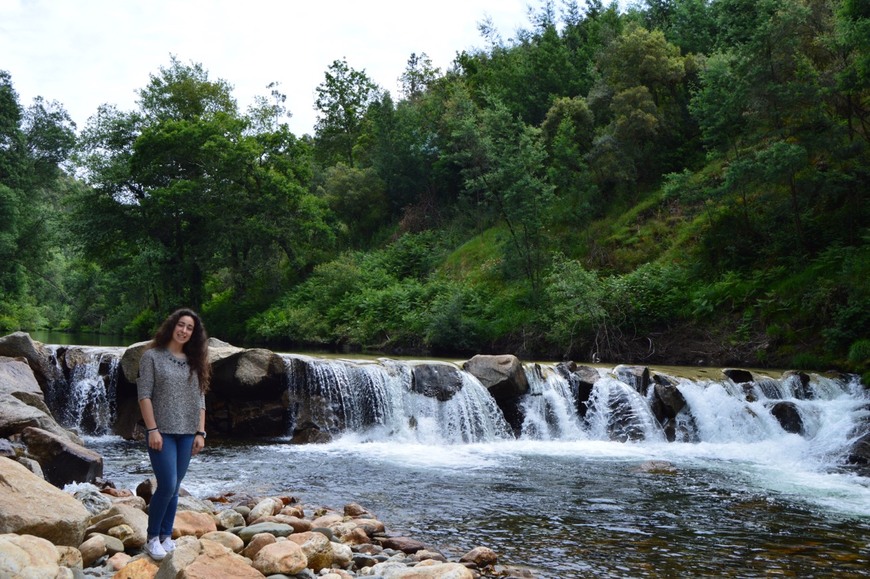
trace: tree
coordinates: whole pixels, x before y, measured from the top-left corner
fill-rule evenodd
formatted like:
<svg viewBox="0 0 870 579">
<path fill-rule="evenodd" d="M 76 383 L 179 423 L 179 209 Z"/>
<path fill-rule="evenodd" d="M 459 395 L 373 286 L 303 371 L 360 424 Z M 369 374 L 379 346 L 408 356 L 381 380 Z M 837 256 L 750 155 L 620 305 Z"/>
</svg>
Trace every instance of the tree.
<svg viewBox="0 0 870 579">
<path fill-rule="evenodd" d="M 545 166 L 546 152 L 542 143 L 540 129 L 526 125 L 512 115 L 502 103 L 495 101 L 477 116 L 472 107 L 462 107 L 454 118 L 455 156 L 462 163 L 466 190 L 493 208 L 509 230 L 512 250 L 516 259 L 506 259 L 507 264 L 519 262 L 519 267 L 533 290 L 537 289 L 540 281 L 540 273 L 544 263 L 545 241 L 552 208 L 553 188 L 547 178 Z"/>
<path fill-rule="evenodd" d="M 432 62 L 428 55 L 424 52 L 419 55 L 412 53 L 407 62 L 405 71 L 399 78 L 401 89 L 401 95 L 404 99 L 413 100 L 420 98 L 428 88 L 438 77 L 440 73 L 440 69 L 432 67 Z"/>
<path fill-rule="evenodd" d="M 319 112 L 315 126 L 316 155 L 323 164 L 328 165 L 341 160 L 351 167 L 354 163 L 353 149 L 360 134 L 363 119 L 368 107 L 380 97 L 380 90 L 364 71 L 357 71 L 349 66 L 346 59 L 333 61 L 326 72 L 324 81 L 316 89 L 315 107 Z"/>
<path fill-rule="evenodd" d="M 75 125 L 61 105 L 38 97 L 25 110 L 21 107 L 9 73 L 0 70 L 0 329 L 18 328 L 25 324 L 33 328 L 44 322 L 39 310 L 47 310 L 49 306 L 33 302 L 33 293 L 43 287 L 51 287 L 59 303 L 65 297 L 48 274 L 49 251 L 56 237 L 55 221 L 59 208 L 57 191 L 62 188 L 63 173 L 60 165 L 65 162 L 75 141 Z"/>
<path fill-rule="evenodd" d="M 266 291 L 262 286 L 281 267 L 270 267 L 284 262 L 285 271 L 306 266 L 313 255 L 331 244 L 332 234 L 323 202 L 307 192 L 310 169 L 309 153 L 281 120 L 283 99 L 272 84 L 274 104 L 261 98 L 247 116 L 238 113 L 228 82 L 211 80 L 200 64 L 184 65 L 173 57 L 169 66 L 161 69 L 140 92 L 137 111 L 123 112 L 108 106 L 102 106 L 83 133 L 80 159 L 90 188 L 73 196 L 74 216 L 71 226 L 87 255 L 115 272 L 131 267 L 137 272 L 123 286 L 131 311 L 125 312 L 130 319 L 143 310 L 157 314 L 180 303 L 202 308 L 212 294 L 233 295 L 239 302 Z"/>
</svg>

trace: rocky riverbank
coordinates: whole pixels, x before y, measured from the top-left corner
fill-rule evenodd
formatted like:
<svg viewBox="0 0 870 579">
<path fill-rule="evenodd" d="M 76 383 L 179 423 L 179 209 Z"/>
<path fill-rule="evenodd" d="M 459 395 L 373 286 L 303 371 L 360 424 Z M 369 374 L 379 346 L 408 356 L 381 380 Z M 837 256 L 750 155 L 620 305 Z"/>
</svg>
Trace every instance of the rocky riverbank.
<svg viewBox="0 0 870 579">
<path fill-rule="evenodd" d="M 530 570 L 498 565 L 498 555 L 486 547 L 476 547 L 456 561 L 449 561 L 442 553 L 414 539 L 391 534 L 384 523 L 358 504 L 345 505 L 342 510 L 301 504 L 291 495 L 264 497 L 225 495 L 201 500 L 186 494 L 181 498 L 173 532 L 178 548 L 161 561 L 155 561 L 143 552 L 147 523 L 147 504 L 153 489 L 153 481 L 144 481 L 135 493 L 87 484 L 71 485 L 67 491 L 58 489 L 10 458 L 0 458 L 0 483 L 6 488 L 0 497 L 0 576 L 8 579 L 73 578 L 125 579 L 154 578 L 216 579 L 245 578 L 351 579 L 358 577 L 390 579 L 468 579 L 488 577 L 534 578 Z"/>
<path fill-rule="evenodd" d="M 529 570 L 499 566 L 497 554 L 485 547 L 477 547 L 456 561 L 449 561 L 440 552 L 414 539 L 395 535 L 372 513 L 353 503 L 338 511 L 330 507 L 303 505 L 291 496 L 222 496 L 199 499 L 186 495 L 181 499 L 173 533 L 178 549 L 161 561 L 155 561 L 141 551 L 146 539 L 147 512 L 153 481 L 142 481 L 135 494 L 102 481 L 103 458 L 86 447 L 78 435 L 58 424 L 47 406 L 43 390 L 56 371 L 44 347 L 23 333 L 0 339 L 0 453 L 0 572 L 3 579 L 113 578 L 117 579 L 162 578 L 211 579 L 252 577 L 346 579 L 357 577 L 451 579 L 483 577 L 534 577 Z"/>
</svg>

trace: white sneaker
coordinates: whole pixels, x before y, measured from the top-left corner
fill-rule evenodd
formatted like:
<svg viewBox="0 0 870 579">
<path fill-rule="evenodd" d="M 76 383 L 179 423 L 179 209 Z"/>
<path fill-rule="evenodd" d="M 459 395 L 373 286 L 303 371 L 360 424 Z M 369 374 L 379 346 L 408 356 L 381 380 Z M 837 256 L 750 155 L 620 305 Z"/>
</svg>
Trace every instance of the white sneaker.
<svg viewBox="0 0 870 579">
<path fill-rule="evenodd" d="M 174 540 L 170 536 L 163 540 L 161 544 L 164 551 L 168 554 L 175 550 L 176 544 Z"/>
<path fill-rule="evenodd" d="M 148 541 L 145 547 L 146 553 L 153 559 L 159 561 L 163 559 L 167 554 L 167 553 L 160 541 L 158 537 L 154 537 Z"/>
</svg>

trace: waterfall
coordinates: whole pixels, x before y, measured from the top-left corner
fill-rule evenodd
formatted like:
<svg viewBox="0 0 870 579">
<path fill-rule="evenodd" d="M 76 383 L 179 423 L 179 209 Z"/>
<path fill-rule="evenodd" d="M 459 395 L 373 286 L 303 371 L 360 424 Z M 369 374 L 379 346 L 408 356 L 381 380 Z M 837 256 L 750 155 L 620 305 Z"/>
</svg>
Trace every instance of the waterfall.
<svg viewBox="0 0 870 579">
<path fill-rule="evenodd" d="M 414 365 L 383 359 L 377 362 L 306 359 L 303 365 L 288 363 L 289 382 L 295 407 L 297 429 L 313 425 L 334 435 L 350 433 L 368 440 L 394 439 L 427 443 L 455 444 L 508 438 L 510 430 L 494 400 L 477 379 L 453 366 L 444 365 L 445 369 L 454 372 L 462 382 L 456 393 L 444 401 L 414 390 Z"/>
<path fill-rule="evenodd" d="M 279 411 L 276 421 L 295 442 L 324 442 L 343 437 L 360 441 L 452 445 L 513 440 L 536 442 L 574 442 L 601 441 L 651 445 L 673 441 L 672 452 L 702 453 L 712 445 L 728 454 L 768 453 L 812 470 L 836 468 L 845 464 L 855 442 L 867 433 L 870 422 L 870 395 L 856 376 L 835 378 L 814 374 L 787 373 L 781 377 L 756 376 L 754 381 L 737 383 L 726 377 L 720 379 L 676 377 L 648 369 L 633 374 L 624 367 L 586 369 L 582 377 L 550 364 L 525 364 L 522 370 L 529 388 L 498 399 L 473 375 L 454 362 L 424 361 L 326 359 L 282 353 L 287 387 L 284 399 L 270 401 Z M 67 381 L 50 386 L 45 398 L 59 422 L 82 433 L 99 435 L 114 431 L 122 348 L 73 347 L 56 349 L 53 353 Z M 236 389 L 226 385 L 210 394 L 217 408 L 243 408 L 229 398 Z M 135 388 L 126 379 L 123 385 L 125 409 L 135 402 Z"/>
<path fill-rule="evenodd" d="M 116 417 L 116 396 L 119 364 L 122 351 L 117 348 L 75 347 L 65 348 L 55 347 L 52 357 L 66 379 L 52 385 L 47 402 L 60 423 L 67 428 L 86 434 L 102 435 L 110 432 Z M 68 369 L 63 371 L 65 365 Z"/>
</svg>

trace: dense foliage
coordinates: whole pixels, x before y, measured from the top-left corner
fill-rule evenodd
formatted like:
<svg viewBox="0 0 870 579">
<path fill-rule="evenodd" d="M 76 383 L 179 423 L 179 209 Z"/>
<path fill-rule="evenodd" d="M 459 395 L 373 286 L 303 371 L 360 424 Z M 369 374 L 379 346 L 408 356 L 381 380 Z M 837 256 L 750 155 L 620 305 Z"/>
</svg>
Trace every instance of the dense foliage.
<svg viewBox="0 0 870 579">
<path fill-rule="evenodd" d="M 288 130 L 283 96 L 275 86 L 249 110 L 239 112 L 228 81 L 211 79 L 201 64 L 185 64 L 175 58 L 147 81 L 134 111 L 103 105 L 77 135 L 60 105 L 40 100 L 22 110 L 8 73 L 0 78 L 0 330 L 47 328 L 115 332 L 142 339 L 168 310 L 183 303 L 202 310 L 212 334 L 240 343 L 449 354 L 510 351 L 523 356 L 686 363 L 737 363 L 867 371 L 870 357 L 870 202 L 870 10 L 859 0 L 647 0 L 625 11 L 594 1 L 540 4 L 530 15 L 530 25 L 507 41 L 486 21 L 479 27 L 488 47 L 459 53 L 449 71 L 435 70 L 425 53 L 410 55 L 397 100 L 345 59 L 333 61 L 317 91 L 315 135 L 298 137 Z"/>
</svg>

